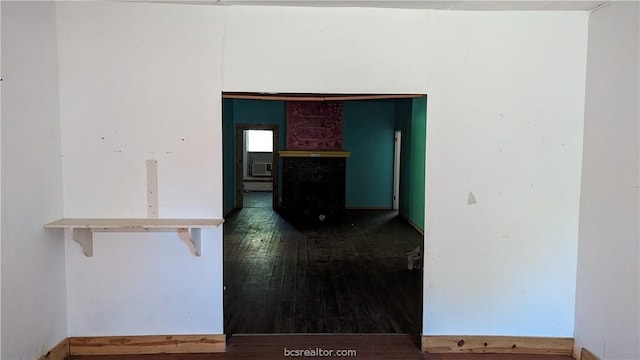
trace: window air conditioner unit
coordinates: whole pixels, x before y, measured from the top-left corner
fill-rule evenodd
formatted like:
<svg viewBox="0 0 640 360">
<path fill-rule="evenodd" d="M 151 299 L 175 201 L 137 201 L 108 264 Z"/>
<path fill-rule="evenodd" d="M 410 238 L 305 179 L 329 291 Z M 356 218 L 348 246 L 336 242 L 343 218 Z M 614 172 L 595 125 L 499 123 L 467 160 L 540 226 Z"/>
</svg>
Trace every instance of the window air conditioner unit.
<svg viewBox="0 0 640 360">
<path fill-rule="evenodd" d="M 252 165 L 252 175 L 255 176 L 271 176 L 272 172 L 272 165 L 271 163 L 261 162 L 254 162 Z"/>
</svg>

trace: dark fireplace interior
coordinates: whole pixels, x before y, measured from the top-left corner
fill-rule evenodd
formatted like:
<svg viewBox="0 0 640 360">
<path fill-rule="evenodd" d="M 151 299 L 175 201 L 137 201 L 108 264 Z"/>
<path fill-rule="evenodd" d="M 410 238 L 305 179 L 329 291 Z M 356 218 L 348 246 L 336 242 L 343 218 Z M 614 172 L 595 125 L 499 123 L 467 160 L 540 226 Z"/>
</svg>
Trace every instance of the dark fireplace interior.
<svg viewBox="0 0 640 360">
<path fill-rule="evenodd" d="M 336 215 L 343 212 L 345 208 L 345 168 L 346 158 L 320 157 L 316 158 L 310 157 L 284 157 L 283 162 L 283 210 L 302 215 L 315 217 Z"/>
</svg>

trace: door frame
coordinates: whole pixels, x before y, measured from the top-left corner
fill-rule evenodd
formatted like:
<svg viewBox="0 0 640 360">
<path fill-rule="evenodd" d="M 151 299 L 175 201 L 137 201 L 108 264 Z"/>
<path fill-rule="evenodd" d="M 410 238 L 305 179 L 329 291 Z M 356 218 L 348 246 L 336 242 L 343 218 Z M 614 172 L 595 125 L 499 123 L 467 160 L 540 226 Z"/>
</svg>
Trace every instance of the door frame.
<svg viewBox="0 0 640 360">
<path fill-rule="evenodd" d="M 394 160 L 393 179 L 394 177 L 393 199 L 392 210 L 399 210 L 400 190 L 401 164 L 401 141 L 402 131 L 396 130 L 394 134 Z"/>
<path fill-rule="evenodd" d="M 273 209 L 278 209 L 279 203 L 279 190 L 278 186 L 279 182 L 279 127 L 277 124 L 256 124 L 241 123 L 236 124 L 235 145 L 235 202 L 234 206 L 238 209 L 243 208 L 244 188 L 244 137 L 244 130 L 271 130 L 273 135 L 272 158 L 272 205 Z"/>
</svg>

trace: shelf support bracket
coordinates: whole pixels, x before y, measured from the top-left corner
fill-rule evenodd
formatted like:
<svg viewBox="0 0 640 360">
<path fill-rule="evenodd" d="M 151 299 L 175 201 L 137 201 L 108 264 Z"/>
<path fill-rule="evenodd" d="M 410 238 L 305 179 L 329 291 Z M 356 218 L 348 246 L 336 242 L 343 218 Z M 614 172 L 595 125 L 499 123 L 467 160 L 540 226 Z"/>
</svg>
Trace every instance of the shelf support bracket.
<svg viewBox="0 0 640 360">
<path fill-rule="evenodd" d="M 186 243 L 189 248 L 190 252 L 195 256 L 201 256 L 201 228 L 179 228 L 178 233 L 179 237 Z"/>
<path fill-rule="evenodd" d="M 72 239 L 79 244 L 85 256 L 89 257 L 93 257 L 93 238 L 92 229 L 88 228 L 69 228 L 70 234 Z"/>
</svg>

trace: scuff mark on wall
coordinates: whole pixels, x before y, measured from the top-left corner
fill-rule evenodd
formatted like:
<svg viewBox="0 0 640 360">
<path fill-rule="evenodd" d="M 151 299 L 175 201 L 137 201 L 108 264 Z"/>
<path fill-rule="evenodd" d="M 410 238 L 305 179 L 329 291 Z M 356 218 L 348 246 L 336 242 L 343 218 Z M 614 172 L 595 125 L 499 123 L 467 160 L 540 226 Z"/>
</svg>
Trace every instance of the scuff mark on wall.
<svg viewBox="0 0 640 360">
<path fill-rule="evenodd" d="M 147 180 L 147 200 L 148 218 L 158 218 L 158 177 L 157 160 L 149 159 L 151 160 L 146 160 Z"/>
<path fill-rule="evenodd" d="M 473 193 L 471 191 L 468 196 L 467 204 L 469 205 L 473 205 L 477 203 L 476 199 Z"/>
</svg>

